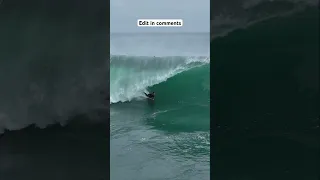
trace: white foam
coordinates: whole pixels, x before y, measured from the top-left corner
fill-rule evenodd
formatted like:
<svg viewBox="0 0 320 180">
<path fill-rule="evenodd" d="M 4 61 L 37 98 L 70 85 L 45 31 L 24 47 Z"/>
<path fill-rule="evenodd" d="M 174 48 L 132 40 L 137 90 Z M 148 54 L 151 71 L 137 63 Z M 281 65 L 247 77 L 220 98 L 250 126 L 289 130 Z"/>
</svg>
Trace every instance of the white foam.
<svg viewBox="0 0 320 180">
<path fill-rule="evenodd" d="M 144 92 L 147 91 L 147 88 L 165 81 L 170 78 L 182 72 L 194 67 L 205 64 L 210 62 L 210 58 L 186 57 L 184 63 L 176 66 L 172 68 L 161 69 L 149 71 L 149 70 L 136 72 L 137 71 L 131 71 L 124 74 L 116 74 L 119 76 L 115 77 L 109 77 L 111 78 L 110 86 L 110 104 L 120 102 L 124 102 L 134 100 L 139 100 L 144 99 Z M 111 70 L 112 72 L 112 64 L 111 66 Z"/>
</svg>

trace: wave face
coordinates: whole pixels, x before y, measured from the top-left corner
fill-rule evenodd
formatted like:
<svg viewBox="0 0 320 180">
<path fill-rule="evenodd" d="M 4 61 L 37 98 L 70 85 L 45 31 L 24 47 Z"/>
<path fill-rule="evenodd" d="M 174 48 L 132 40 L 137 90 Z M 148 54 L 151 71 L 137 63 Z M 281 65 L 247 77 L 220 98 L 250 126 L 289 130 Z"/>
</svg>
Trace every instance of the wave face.
<svg viewBox="0 0 320 180">
<path fill-rule="evenodd" d="M 214 147 L 221 147 L 211 149 L 211 153 L 215 155 L 215 171 L 213 179 L 271 179 L 275 177 L 282 177 L 279 179 L 316 179 L 318 172 L 316 159 L 319 155 L 319 44 L 319 7 L 309 7 L 304 10 L 285 16 L 266 19 L 242 29 L 235 30 L 223 36 L 214 38 L 211 44 L 212 66 L 211 87 L 214 92 L 212 98 L 212 114 L 214 126 L 211 137 L 215 138 Z M 286 166 L 286 172 L 280 169 Z M 296 155 L 305 151 L 304 155 Z M 260 156 L 265 153 L 268 156 Z"/>
<path fill-rule="evenodd" d="M 175 33 L 170 34 L 164 33 L 137 34 L 125 35 L 117 34 L 111 38 L 111 50 L 115 55 L 111 56 L 110 69 L 110 156 L 111 179 L 125 179 L 129 176 L 122 174 L 129 171 L 131 179 L 155 179 L 159 178 L 174 179 L 188 179 L 192 177 L 196 179 L 209 179 L 210 131 L 210 107 L 209 103 L 210 81 L 210 64 L 209 51 L 210 35 L 203 33 L 187 33 L 183 34 Z M 150 100 L 145 97 L 144 92 L 152 92 L 156 93 L 155 101 Z M 185 166 L 180 163 L 187 161 L 200 167 L 195 170 L 194 166 Z M 172 172 L 165 175 L 151 172 L 158 172 L 159 168 L 165 171 Z M 180 172 L 191 172 L 181 174 Z M 162 156 L 164 150 L 166 154 Z"/>
<path fill-rule="evenodd" d="M 312 7 L 319 7 L 319 0 L 226 0 L 218 2 L 211 3 L 211 32 L 214 37 L 223 36 L 234 30 L 242 28 L 246 29 L 253 24 L 258 23 L 262 21 L 276 17 L 287 16 L 303 11 L 307 8 Z"/>
<path fill-rule="evenodd" d="M 128 101 L 145 99 L 144 92 L 155 91 L 157 94 L 157 103 L 164 99 L 171 101 L 174 101 L 178 95 L 180 100 L 191 98 L 195 95 L 207 91 L 206 95 L 208 96 L 209 88 L 209 68 L 208 64 L 210 60 L 208 57 L 190 57 L 178 56 L 158 57 L 136 56 L 111 56 L 110 73 L 110 103 L 124 102 Z M 186 91 L 184 86 L 180 86 L 181 81 L 186 81 L 187 78 L 190 85 L 188 91 Z M 206 78 L 204 83 L 200 78 Z M 208 65 L 207 66 L 199 68 L 204 65 Z"/>
<path fill-rule="evenodd" d="M 244 120 L 239 121 L 231 120 L 247 114 L 253 117 L 259 116 L 264 113 L 271 114 L 269 122 L 273 121 L 280 126 L 280 124 L 274 116 L 277 114 L 281 117 L 291 113 L 293 117 L 281 119 L 283 128 L 290 125 L 301 128 L 304 126 L 308 128 L 312 127 L 312 121 L 305 121 L 305 118 L 315 118 L 317 104 L 315 100 L 318 95 L 319 88 L 318 84 L 319 80 L 318 72 L 319 46 L 318 24 L 319 12 L 318 8 L 310 8 L 287 17 L 281 17 L 270 19 L 241 30 L 234 31 L 226 36 L 214 39 L 211 44 L 211 50 L 216 64 L 212 68 L 216 76 L 211 78 L 218 97 L 216 101 L 220 109 L 219 113 L 230 118 L 230 123 L 235 123 L 236 126 L 245 126 Z M 300 116 L 306 116 L 295 123 L 292 119 L 298 118 L 291 112 L 300 112 Z M 230 110 L 237 114 L 231 117 Z M 272 126 L 274 125 L 271 123 L 263 127 Z M 296 123 L 300 123 L 300 126 L 296 126 Z M 232 94 L 236 88 L 237 92 Z M 249 99 L 246 97 L 256 97 Z M 245 119 L 250 121 L 250 117 Z"/>
<path fill-rule="evenodd" d="M 1 1 L 0 8 L 0 20 L 1 24 L 0 33 L 0 86 L 0 134 L 5 129 L 13 130 L 22 128 L 31 124 L 35 124 L 40 127 L 45 127 L 49 124 L 56 123 L 64 123 L 69 117 L 78 113 L 84 113 L 102 104 L 99 91 L 109 88 L 108 79 L 109 63 L 107 63 L 106 44 L 107 39 L 106 30 L 106 21 L 101 13 L 107 12 L 107 6 L 104 0 L 89 4 L 84 1 L 22 1 L 14 0 L 12 1 Z"/>
</svg>

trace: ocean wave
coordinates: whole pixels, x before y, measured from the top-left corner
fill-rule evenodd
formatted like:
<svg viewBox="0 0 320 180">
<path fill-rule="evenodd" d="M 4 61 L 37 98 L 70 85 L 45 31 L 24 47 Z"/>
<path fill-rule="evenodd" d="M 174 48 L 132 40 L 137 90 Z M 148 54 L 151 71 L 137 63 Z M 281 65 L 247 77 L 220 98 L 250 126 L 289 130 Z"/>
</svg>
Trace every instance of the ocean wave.
<svg viewBox="0 0 320 180">
<path fill-rule="evenodd" d="M 318 0 L 274 0 L 270 1 L 264 0 L 244 0 L 237 3 L 229 4 L 230 2 L 226 1 L 225 3 L 219 4 L 215 7 L 210 8 L 214 9 L 211 24 L 211 31 L 213 35 L 212 38 L 214 38 L 228 35 L 229 33 L 239 29 L 246 29 L 255 24 L 277 17 L 291 16 L 293 14 L 301 12 L 306 10 L 310 8 L 317 7 L 319 4 Z"/>
<path fill-rule="evenodd" d="M 130 101 L 134 99 L 137 100 L 143 98 L 144 96 L 143 92 L 148 91 L 148 87 L 149 88 L 157 84 L 161 83 L 174 76 L 180 73 L 199 66 L 209 63 L 210 59 L 207 57 L 187 57 L 179 56 L 163 57 L 129 56 L 111 56 L 110 73 L 110 104 L 121 102 Z"/>
<path fill-rule="evenodd" d="M 277 17 L 253 24 L 244 29 L 239 29 L 232 32 L 227 35 L 214 39 L 211 43 L 211 53 L 214 59 L 214 64 L 211 69 L 214 73 L 211 79 L 216 96 L 212 99 L 219 108 L 219 117 L 225 117 L 223 124 L 228 124 L 228 128 L 235 127 L 240 128 L 249 124 L 256 128 L 260 125 L 263 129 L 276 127 L 289 129 L 289 126 L 296 128 L 309 128 L 313 126 L 308 119 L 319 114 L 316 108 L 319 87 L 318 86 L 319 78 L 318 74 L 319 54 L 319 8 L 309 8 L 304 11 L 300 11 L 286 16 Z M 267 123 L 255 123 L 260 120 Z"/>
<path fill-rule="evenodd" d="M 0 86 L 0 134 L 4 129 L 15 130 L 33 124 L 43 128 L 50 124 L 65 123 L 69 117 L 79 113 L 84 113 L 102 104 L 100 90 L 108 89 L 108 75 L 109 67 L 108 56 L 105 52 L 107 35 L 105 32 L 106 22 L 100 12 L 105 12 L 107 7 L 104 1 L 93 3 L 70 1 L 27 1 L 16 0 L 8 1 L 4 0 L 0 5 L 0 19 L 1 23 L 0 34 Z"/>
<path fill-rule="evenodd" d="M 206 67 L 211 59 L 204 57 L 150 57 L 112 56 L 110 62 L 106 59 L 104 42 L 106 38 L 101 38 L 103 28 L 85 25 L 91 29 L 81 28 L 83 23 L 72 14 L 61 24 L 56 21 L 46 21 L 54 16 L 53 11 L 42 18 L 41 14 L 44 10 L 25 16 L 26 6 L 20 6 L 24 11 L 13 11 L 6 9 L 8 1 L 3 1 L 0 7 L 2 12 L 8 11 L 13 13 L 2 13 L 0 17 L 3 26 L 0 31 L 2 41 L 0 57 L 0 134 L 4 129 L 15 130 L 34 124 L 39 127 L 45 127 L 51 124 L 66 123 L 70 117 L 79 114 L 84 114 L 104 105 L 104 98 L 99 91 L 109 88 L 108 72 L 110 67 L 110 103 L 123 102 L 141 98 L 144 90 L 165 91 L 161 89 L 168 89 L 172 92 L 175 88 L 169 89 L 165 83 L 169 79 L 180 82 L 172 77 L 185 78 L 182 73 L 192 72 L 197 67 Z M 221 75 L 219 79 L 213 78 L 216 84 L 221 84 L 220 90 L 221 98 L 229 99 L 229 104 L 221 102 L 221 109 L 226 108 L 227 117 L 232 107 L 239 109 L 239 116 L 246 111 L 256 108 L 254 100 L 250 101 L 251 105 L 249 109 L 240 109 L 250 102 L 246 98 L 246 93 L 252 94 L 257 92 L 247 92 L 246 86 L 254 88 L 263 88 L 273 93 L 286 90 L 290 92 L 283 84 L 284 80 L 289 78 L 282 74 L 283 68 L 288 70 L 288 64 L 295 65 L 296 69 L 290 69 L 291 75 L 297 77 L 296 81 L 286 87 L 300 89 L 284 97 L 275 96 L 266 97 L 268 101 L 282 99 L 290 101 L 298 97 L 308 104 L 302 109 L 310 111 L 314 102 L 309 102 L 308 98 L 313 97 L 318 88 L 314 82 L 318 82 L 312 71 L 305 73 L 309 67 L 317 67 L 313 61 L 318 45 L 313 46 L 317 37 L 311 38 L 307 35 L 318 33 L 318 26 L 313 25 L 311 21 L 317 21 L 319 14 L 317 8 L 290 14 L 285 17 L 266 19 L 262 22 L 258 21 L 249 26 L 240 29 L 232 25 L 233 31 L 226 36 L 214 39 L 211 45 L 213 56 L 221 65 L 212 69 Z M 289 42 L 293 39 L 300 42 L 285 44 L 272 48 L 271 50 L 287 48 L 283 52 L 289 51 L 295 55 L 288 57 L 290 53 L 285 54 L 278 52 L 282 56 L 266 58 L 271 53 L 260 48 L 257 54 L 264 54 L 264 59 L 257 60 L 252 52 L 245 54 L 244 53 L 252 50 L 263 42 L 272 44 L 270 37 L 281 37 L 282 42 Z M 272 80 L 282 78 L 283 81 L 279 82 L 279 87 L 269 87 L 268 83 L 262 84 L 260 82 L 275 82 Z M 232 79 L 231 72 L 241 72 L 252 72 L 238 75 L 241 80 Z M 273 79 L 265 79 L 263 71 L 275 72 Z M 238 90 L 236 95 L 228 97 L 223 96 L 240 87 L 244 87 Z M 310 61 L 304 63 L 300 63 L 301 57 L 304 57 Z M 308 54 L 300 53 L 306 49 L 313 52 Z M 249 82 L 254 73 L 258 78 Z M 243 47 L 243 43 L 250 43 L 251 47 Z M 11 21 L 17 17 L 25 17 L 17 21 Z M 311 41 L 303 46 L 298 46 L 303 42 Z M 235 99 L 239 99 L 239 104 L 232 103 Z M 282 55 L 291 62 L 283 61 Z M 262 69 L 247 69 L 251 67 L 259 67 Z M 223 23 L 216 28 L 223 28 Z M 16 7 L 12 3 L 9 7 Z M 78 22 L 67 23 L 74 20 Z M 12 27 L 12 22 L 17 23 Z"/>
</svg>

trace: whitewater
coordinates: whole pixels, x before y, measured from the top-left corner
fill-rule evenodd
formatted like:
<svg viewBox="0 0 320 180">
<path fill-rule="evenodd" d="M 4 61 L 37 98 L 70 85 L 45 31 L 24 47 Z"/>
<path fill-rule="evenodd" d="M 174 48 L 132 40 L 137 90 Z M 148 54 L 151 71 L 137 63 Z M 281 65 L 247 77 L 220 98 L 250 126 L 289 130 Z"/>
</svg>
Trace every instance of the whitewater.
<svg viewBox="0 0 320 180">
<path fill-rule="evenodd" d="M 116 34 L 111 37 L 110 78 L 110 153 L 111 179 L 141 179 L 166 178 L 171 179 L 179 175 L 182 179 L 189 179 L 189 175 L 199 179 L 209 179 L 210 125 L 210 107 L 209 103 L 210 95 L 210 61 L 209 52 L 210 38 L 209 33 L 197 33 L 183 34 L 175 33 L 169 34 L 163 33 L 145 34 Z M 156 92 L 156 97 L 153 102 L 145 98 L 144 92 Z M 196 168 L 184 166 L 181 162 L 195 163 L 200 166 Z M 190 174 L 180 175 L 176 173 L 183 171 L 190 171 Z M 172 168 L 176 172 L 169 172 Z M 124 176 L 123 171 L 128 172 Z M 168 172 L 164 176 L 163 172 Z"/>
<path fill-rule="evenodd" d="M 140 100 L 144 99 L 144 92 L 148 92 L 147 88 L 165 81 L 170 78 L 184 71 L 187 71 L 192 68 L 207 64 L 210 62 L 210 58 L 205 56 L 195 57 L 173 56 L 162 57 L 132 56 L 111 56 L 110 63 L 110 104 L 120 102 L 135 100 Z"/>
</svg>

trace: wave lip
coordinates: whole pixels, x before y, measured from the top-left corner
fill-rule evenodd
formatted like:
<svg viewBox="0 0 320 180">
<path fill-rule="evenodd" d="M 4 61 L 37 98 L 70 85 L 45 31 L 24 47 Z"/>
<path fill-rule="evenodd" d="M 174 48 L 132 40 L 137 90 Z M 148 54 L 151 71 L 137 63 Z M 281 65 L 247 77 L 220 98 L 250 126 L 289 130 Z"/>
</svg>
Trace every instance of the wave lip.
<svg viewBox="0 0 320 180">
<path fill-rule="evenodd" d="M 144 91 L 148 91 L 147 88 L 165 81 L 170 78 L 180 73 L 199 66 L 210 63 L 210 58 L 203 56 L 194 57 L 176 56 L 158 57 L 136 56 L 111 56 L 110 65 L 110 104 L 120 102 L 124 102 L 134 100 L 138 100 L 144 97 L 143 94 Z"/>
</svg>

